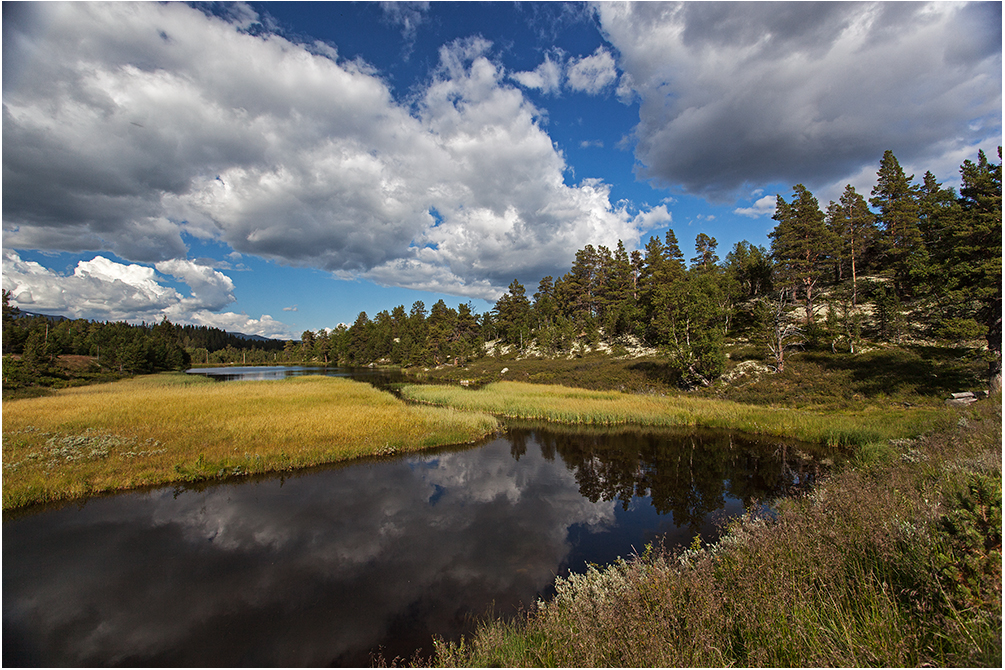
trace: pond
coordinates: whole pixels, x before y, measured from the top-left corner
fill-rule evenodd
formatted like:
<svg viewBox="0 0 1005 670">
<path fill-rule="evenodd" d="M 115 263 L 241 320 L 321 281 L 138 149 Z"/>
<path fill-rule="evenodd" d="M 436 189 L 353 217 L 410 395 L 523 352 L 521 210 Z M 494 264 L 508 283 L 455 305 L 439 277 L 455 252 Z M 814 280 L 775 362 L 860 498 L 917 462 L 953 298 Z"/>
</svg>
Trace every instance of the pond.
<svg viewBox="0 0 1005 670">
<path fill-rule="evenodd" d="M 301 376 L 319 375 L 350 378 L 357 381 L 364 381 L 382 389 L 396 383 L 407 381 L 407 378 L 399 368 L 341 367 L 326 367 L 290 365 L 288 366 L 233 366 L 193 368 L 185 371 L 189 374 L 204 375 L 217 381 L 270 380 Z"/>
<path fill-rule="evenodd" d="M 823 467 L 808 445 L 711 431 L 585 430 L 549 425 L 511 424 L 505 433 L 480 445 L 208 485 L 159 488 L 5 515 L 3 525 L 3 665 L 312 666 L 368 666 L 377 651 L 387 660 L 430 652 L 432 635 L 453 639 L 473 631 L 474 619 L 490 610 L 505 617 L 549 594 L 556 576 L 644 551 L 646 542 L 687 545 L 696 534 L 713 541 L 723 520 L 749 507 L 814 483 Z"/>
</svg>

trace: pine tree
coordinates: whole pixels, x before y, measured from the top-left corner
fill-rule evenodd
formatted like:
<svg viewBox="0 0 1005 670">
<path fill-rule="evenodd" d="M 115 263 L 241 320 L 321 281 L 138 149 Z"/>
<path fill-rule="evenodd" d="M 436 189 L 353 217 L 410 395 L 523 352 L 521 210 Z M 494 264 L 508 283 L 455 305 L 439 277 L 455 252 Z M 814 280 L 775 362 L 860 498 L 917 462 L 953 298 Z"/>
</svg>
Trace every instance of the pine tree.
<svg viewBox="0 0 1005 670">
<path fill-rule="evenodd" d="M 665 303 L 668 287 L 682 280 L 686 272 L 684 258 L 673 230 L 669 228 L 665 235 L 665 244 L 657 237 L 651 237 L 647 244 L 639 279 L 639 308 L 641 316 L 640 329 L 651 342 L 660 336 L 656 332 L 662 328 L 657 321 L 665 311 Z"/>
<path fill-rule="evenodd" d="M 368 353 L 369 344 L 372 339 L 370 331 L 371 323 L 368 316 L 365 311 L 361 311 L 358 315 L 355 321 L 348 331 L 348 345 L 346 348 L 346 355 L 350 364 L 362 364 L 371 362 Z"/>
<path fill-rule="evenodd" d="M 374 360 L 386 359 L 392 359 L 394 346 L 393 336 L 394 326 L 394 317 L 386 310 L 382 310 L 374 317 L 371 329 L 373 340 L 370 350 Z M 401 310 L 405 311 L 402 305 Z"/>
<path fill-rule="evenodd" d="M 645 324 L 651 323 L 655 310 L 655 297 L 657 285 L 663 273 L 662 269 L 666 261 L 665 248 L 659 237 L 651 236 L 645 247 L 645 252 L 638 278 L 638 284 L 639 302 Z"/>
<path fill-rule="evenodd" d="M 896 287 L 899 293 L 910 293 L 918 282 L 922 281 L 927 267 L 927 255 L 919 223 L 919 188 L 912 183 L 913 175 L 907 177 L 892 151 L 888 150 L 883 155 L 877 177 L 877 185 L 873 188 L 870 203 L 878 212 L 878 218 L 885 232 L 882 238 L 883 250 L 887 265 L 892 269 Z"/>
<path fill-rule="evenodd" d="M 440 365 L 446 362 L 451 355 L 450 344 L 457 319 L 457 312 L 448 306 L 441 298 L 431 308 L 426 324 L 427 328 L 426 347 L 434 365 Z"/>
<path fill-rule="evenodd" d="M 770 291 L 772 287 L 773 264 L 768 251 L 763 247 L 756 247 L 748 241 L 744 240 L 735 244 L 733 250 L 727 254 L 725 268 L 727 273 L 738 283 L 741 288 L 744 298 L 754 298 Z"/>
<path fill-rule="evenodd" d="M 467 358 L 479 354 L 481 350 L 481 334 L 478 319 L 470 303 L 463 303 L 458 306 L 455 327 L 451 342 L 453 355 L 459 358 L 459 363 L 463 364 Z"/>
<path fill-rule="evenodd" d="M 851 306 L 857 305 L 857 279 L 862 260 L 875 239 L 876 234 L 875 217 L 868 207 L 863 197 L 849 183 L 845 189 L 838 203 L 831 202 L 826 217 L 827 226 L 835 237 L 836 255 L 840 262 L 847 258 L 849 262 L 852 285 Z M 839 269 L 839 280 L 842 275 Z"/>
<path fill-rule="evenodd" d="M 29 370 L 36 372 L 43 372 L 48 370 L 54 362 L 56 357 L 55 350 L 48 338 L 48 324 L 43 328 L 36 327 L 29 332 L 24 345 L 22 356 L 22 360 Z"/>
<path fill-rule="evenodd" d="M 609 336 L 620 335 L 629 331 L 635 318 L 635 304 L 631 261 L 622 241 L 620 239 L 613 256 L 608 259 L 603 274 L 605 280 L 600 290 L 604 307 L 603 324 Z"/>
<path fill-rule="evenodd" d="M 643 257 L 640 251 L 636 250 L 633 250 L 630 255 L 630 261 L 632 273 L 633 299 L 638 306 L 639 296 L 639 279 L 640 279 L 644 263 Z"/>
<path fill-rule="evenodd" d="M 977 164 L 967 159 L 961 167 L 961 185 L 958 209 L 944 212 L 942 226 L 943 243 L 939 245 L 936 257 L 942 287 L 951 314 L 975 320 L 985 331 L 990 356 L 988 377 L 993 390 L 1001 387 L 1002 308 L 1002 235 L 1002 163 L 991 163 L 981 150 Z"/>
<path fill-rule="evenodd" d="M 677 237 L 672 229 L 668 229 L 665 234 L 664 253 L 664 257 L 666 264 L 663 271 L 667 273 L 667 278 L 678 278 L 682 275 L 685 268 L 683 254 L 679 247 L 679 243 Z M 716 243 L 714 239 L 709 238 L 712 244 L 713 256 Z"/>
<path fill-rule="evenodd" d="M 407 321 L 406 336 L 412 347 L 406 363 L 410 365 L 428 365 L 432 363 L 432 357 L 426 345 L 428 336 L 427 312 L 423 301 L 415 301 L 411 307 Z"/>
<path fill-rule="evenodd" d="M 776 211 L 773 217 L 778 223 L 769 236 L 772 241 L 772 254 L 778 266 L 779 279 L 788 286 L 802 290 L 806 315 L 806 323 L 808 327 L 814 323 L 814 311 L 813 292 L 823 273 L 824 263 L 832 252 L 834 239 L 833 235 L 827 228 L 817 200 L 805 186 L 798 184 L 794 188 L 792 203 L 788 203 L 781 195 L 777 196 Z"/>
<path fill-rule="evenodd" d="M 531 326 L 531 306 L 524 287 L 518 280 L 514 279 L 509 286 L 507 293 L 500 297 L 493 310 L 495 325 L 499 335 L 503 341 L 512 344 L 517 344 L 522 348 L 529 343 Z"/>
<path fill-rule="evenodd" d="M 696 238 L 695 243 L 696 256 L 691 259 L 692 268 L 696 266 L 703 270 L 709 270 L 720 260 L 716 254 L 717 242 L 714 237 L 711 237 L 704 233 L 699 233 Z"/>
<path fill-rule="evenodd" d="M 555 287 L 553 277 L 549 275 L 539 280 L 538 291 L 533 295 L 534 301 L 533 307 L 534 317 L 534 324 L 535 328 L 541 328 L 551 325 L 558 313 L 558 304 L 555 295 Z"/>
<path fill-rule="evenodd" d="M 925 246 L 929 251 L 930 256 L 937 256 L 941 245 L 951 242 L 945 236 L 943 225 L 950 217 L 955 216 L 960 205 L 955 192 L 952 188 L 943 188 L 930 171 L 925 173 L 919 192 L 919 226 Z"/>
</svg>

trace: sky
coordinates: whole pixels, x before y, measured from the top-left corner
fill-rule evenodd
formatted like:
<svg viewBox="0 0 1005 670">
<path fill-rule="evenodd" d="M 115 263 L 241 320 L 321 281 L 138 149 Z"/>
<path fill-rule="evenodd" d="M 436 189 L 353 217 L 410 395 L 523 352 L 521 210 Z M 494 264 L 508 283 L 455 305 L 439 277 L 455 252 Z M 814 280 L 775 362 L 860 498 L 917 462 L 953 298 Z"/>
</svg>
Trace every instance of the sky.
<svg viewBox="0 0 1005 670">
<path fill-rule="evenodd" d="M 589 245 L 637 249 L 672 227 L 688 259 L 699 232 L 716 238 L 721 259 L 741 240 L 768 247 L 776 195 L 790 199 L 795 183 L 806 184 L 824 207 L 850 184 L 868 198 L 883 152 L 892 149 L 909 176 L 931 171 L 944 186 L 959 186 L 959 166 L 982 151 L 996 159 L 1002 131 L 1002 3 L 766 3 L 405 3 L 285 2 L 204 4 L 3 2 L 3 287 L 22 310 L 98 320 L 187 323 L 286 339 L 421 301 L 427 310 L 439 299 L 484 313 L 516 278 L 533 294 L 541 277 L 568 273 L 577 250 Z"/>
</svg>

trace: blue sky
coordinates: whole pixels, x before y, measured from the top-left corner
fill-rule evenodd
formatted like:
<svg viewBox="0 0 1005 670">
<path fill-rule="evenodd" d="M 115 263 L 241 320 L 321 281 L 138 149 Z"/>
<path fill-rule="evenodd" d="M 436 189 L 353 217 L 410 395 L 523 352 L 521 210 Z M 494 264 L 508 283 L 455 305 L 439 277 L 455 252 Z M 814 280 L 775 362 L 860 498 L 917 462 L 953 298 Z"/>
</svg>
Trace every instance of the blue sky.
<svg viewBox="0 0 1005 670">
<path fill-rule="evenodd" d="M 775 197 L 804 182 L 824 206 L 850 183 L 867 196 L 884 150 L 892 149 L 909 174 L 931 171 L 946 185 L 957 185 L 959 164 L 1001 145 L 1001 3 L 288 3 L 189 5 L 178 3 L 3 3 L 3 286 L 23 310 L 105 320 L 176 321 L 274 337 L 291 337 L 422 300 L 428 308 L 439 299 L 485 311 L 515 277 L 533 293 L 541 276 L 567 273 L 576 251 L 587 244 L 639 248 L 672 226 L 687 258 L 699 231 L 717 238 L 720 258 L 740 239 L 767 246 Z"/>
</svg>

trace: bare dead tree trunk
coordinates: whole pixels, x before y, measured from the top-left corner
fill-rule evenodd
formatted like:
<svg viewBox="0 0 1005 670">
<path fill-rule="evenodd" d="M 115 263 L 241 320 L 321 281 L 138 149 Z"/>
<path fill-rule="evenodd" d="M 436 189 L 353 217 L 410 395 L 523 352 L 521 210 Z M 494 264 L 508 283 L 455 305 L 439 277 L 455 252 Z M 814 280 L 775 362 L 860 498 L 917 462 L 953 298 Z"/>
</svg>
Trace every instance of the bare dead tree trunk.
<svg viewBox="0 0 1005 670">
<path fill-rule="evenodd" d="M 786 352 L 803 343 L 803 331 L 797 324 L 789 320 L 787 312 L 788 301 L 786 290 L 781 290 L 778 299 L 770 303 L 767 327 L 767 340 L 769 351 L 776 362 L 776 373 L 784 370 Z"/>
</svg>

